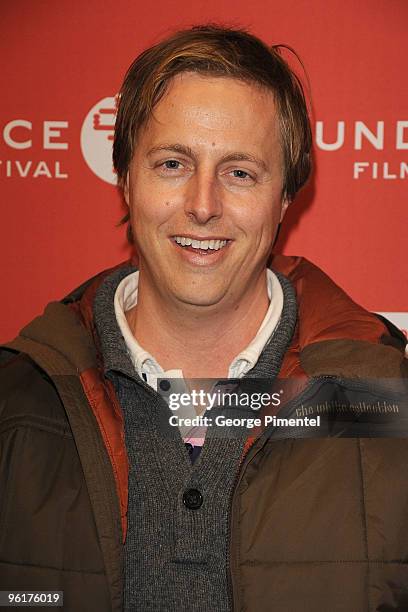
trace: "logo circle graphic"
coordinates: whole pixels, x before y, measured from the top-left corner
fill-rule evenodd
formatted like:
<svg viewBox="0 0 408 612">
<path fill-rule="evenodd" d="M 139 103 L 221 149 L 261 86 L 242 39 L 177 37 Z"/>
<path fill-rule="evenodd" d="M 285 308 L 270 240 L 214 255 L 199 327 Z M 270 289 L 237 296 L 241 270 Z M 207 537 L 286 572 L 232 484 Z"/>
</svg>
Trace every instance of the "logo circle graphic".
<svg viewBox="0 0 408 612">
<path fill-rule="evenodd" d="M 107 97 L 102 99 L 91 108 L 86 116 L 81 129 L 80 140 L 81 149 L 84 159 L 91 170 L 101 179 L 111 184 L 116 185 L 117 181 L 117 177 L 113 170 L 112 161 L 112 150 L 114 127 L 116 112 L 116 101 L 115 97 Z"/>
</svg>

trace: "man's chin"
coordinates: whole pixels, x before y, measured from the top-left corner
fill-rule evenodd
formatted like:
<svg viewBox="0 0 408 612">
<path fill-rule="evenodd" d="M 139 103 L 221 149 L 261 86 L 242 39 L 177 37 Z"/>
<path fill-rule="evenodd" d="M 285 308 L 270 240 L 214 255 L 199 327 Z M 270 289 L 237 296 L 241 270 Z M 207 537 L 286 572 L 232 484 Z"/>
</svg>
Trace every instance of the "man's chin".
<svg viewBox="0 0 408 612">
<path fill-rule="evenodd" d="M 216 292 L 206 293 L 199 291 L 201 292 L 183 292 L 173 295 L 182 308 L 183 305 L 187 308 L 193 309 L 199 312 L 200 309 L 207 309 L 216 308 L 222 305 L 226 297 L 226 292 Z"/>
</svg>

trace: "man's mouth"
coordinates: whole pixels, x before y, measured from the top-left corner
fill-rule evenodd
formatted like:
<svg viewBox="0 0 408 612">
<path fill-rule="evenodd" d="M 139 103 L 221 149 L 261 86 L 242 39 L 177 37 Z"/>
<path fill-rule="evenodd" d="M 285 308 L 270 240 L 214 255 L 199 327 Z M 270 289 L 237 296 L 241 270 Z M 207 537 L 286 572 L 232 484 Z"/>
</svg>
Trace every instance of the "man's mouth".
<svg viewBox="0 0 408 612">
<path fill-rule="evenodd" d="M 187 248 L 194 251 L 201 252 L 209 252 L 218 251 L 226 247 L 230 240 L 226 239 L 205 239 L 201 240 L 195 239 L 185 236 L 177 235 L 178 236 L 173 236 L 173 240 L 181 247 Z"/>
</svg>

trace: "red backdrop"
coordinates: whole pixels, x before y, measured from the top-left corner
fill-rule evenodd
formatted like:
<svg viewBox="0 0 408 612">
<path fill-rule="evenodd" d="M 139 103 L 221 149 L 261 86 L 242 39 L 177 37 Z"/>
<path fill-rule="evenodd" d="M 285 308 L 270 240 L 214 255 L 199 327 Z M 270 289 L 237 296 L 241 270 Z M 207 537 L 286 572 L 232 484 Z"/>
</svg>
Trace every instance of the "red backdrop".
<svg viewBox="0 0 408 612">
<path fill-rule="evenodd" d="M 209 21 L 245 26 L 269 43 L 287 43 L 298 51 L 308 71 L 313 102 L 316 175 L 288 214 L 277 249 L 286 253 L 304 255 L 320 265 L 359 302 L 369 309 L 388 313 L 401 327 L 408 327 L 408 286 L 406 268 L 406 201 L 408 178 L 408 86 L 406 78 L 408 3 L 404 0 L 288 0 L 277 2 L 270 0 L 196 0 L 191 4 L 165 0 L 148 3 L 115 0 L 76 2 L 69 0 L 20 0 L 2 5 L 1 30 L 2 84 L 0 138 L 0 165 L 2 266 L 0 320 L 0 341 L 10 338 L 52 299 L 58 299 L 89 276 L 128 257 L 124 229 L 114 227 L 124 212 L 114 186 L 105 179 L 111 179 L 109 154 L 112 119 L 111 103 L 128 65 L 139 52 L 176 28 Z"/>
</svg>

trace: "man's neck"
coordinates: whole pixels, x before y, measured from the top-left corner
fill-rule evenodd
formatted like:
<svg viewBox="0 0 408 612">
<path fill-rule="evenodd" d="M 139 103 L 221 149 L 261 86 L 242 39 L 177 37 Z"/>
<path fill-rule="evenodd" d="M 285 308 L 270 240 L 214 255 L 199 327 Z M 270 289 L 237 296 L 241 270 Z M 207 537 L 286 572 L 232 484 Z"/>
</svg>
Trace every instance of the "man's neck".
<svg viewBox="0 0 408 612">
<path fill-rule="evenodd" d="M 141 346 L 152 355 L 164 370 L 181 369 L 185 378 L 222 378 L 228 376 L 229 366 L 235 357 L 246 347 L 256 334 L 266 314 L 269 304 L 265 271 L 251 291 L 234 305 L 211 307 L 194 307 L 184 304 L 165 304 L 154 294 L 143 290 L 143 286 L 139 286 L 137 305 L 125 314 L 131 331 Z"/>
</svg>

